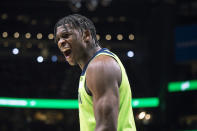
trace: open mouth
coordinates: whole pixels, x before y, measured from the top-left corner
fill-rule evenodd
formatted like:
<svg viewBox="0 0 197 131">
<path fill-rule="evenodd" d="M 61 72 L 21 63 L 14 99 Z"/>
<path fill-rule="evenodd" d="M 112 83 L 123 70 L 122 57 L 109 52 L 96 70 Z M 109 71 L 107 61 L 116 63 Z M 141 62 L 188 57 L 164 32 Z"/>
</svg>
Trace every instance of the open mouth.
<svg viewBox="0 0 197 131">
<path fill-rule="evenodd" d="M 67 50 L 63 52 L 63 53 L 66 58 L 70 56 L 71 52 L 72 52 L 71 49 L 67 49 Z"/>
</svg>

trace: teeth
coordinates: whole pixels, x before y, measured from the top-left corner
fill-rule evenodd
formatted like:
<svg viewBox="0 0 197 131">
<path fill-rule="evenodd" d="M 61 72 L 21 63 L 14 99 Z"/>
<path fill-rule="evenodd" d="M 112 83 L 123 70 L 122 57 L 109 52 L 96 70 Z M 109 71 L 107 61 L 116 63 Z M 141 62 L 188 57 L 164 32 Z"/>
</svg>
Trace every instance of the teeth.
<svg viewBox="0 0 197 131">
<path fill-rule="evenodd" d="M 69 48 L 65 49 L 62 50 L 64 55 L 67 56 L 69 56 L 71 52 L 71 49 Z"/>
</svg>

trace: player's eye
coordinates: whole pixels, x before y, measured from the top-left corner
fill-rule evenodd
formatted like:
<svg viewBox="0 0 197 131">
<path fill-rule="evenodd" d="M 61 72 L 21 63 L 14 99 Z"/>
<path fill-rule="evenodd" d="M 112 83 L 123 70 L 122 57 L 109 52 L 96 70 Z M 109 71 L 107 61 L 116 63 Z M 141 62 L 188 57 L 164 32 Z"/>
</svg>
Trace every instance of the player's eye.
<svg viewBox="0 0 197 131">
<path fill-rule="evenodd" d="M 69 34 L 65 33 L 63 35 L 62 33 L 62 38 L 68 38 L 69 36 Z"/>
</svg>

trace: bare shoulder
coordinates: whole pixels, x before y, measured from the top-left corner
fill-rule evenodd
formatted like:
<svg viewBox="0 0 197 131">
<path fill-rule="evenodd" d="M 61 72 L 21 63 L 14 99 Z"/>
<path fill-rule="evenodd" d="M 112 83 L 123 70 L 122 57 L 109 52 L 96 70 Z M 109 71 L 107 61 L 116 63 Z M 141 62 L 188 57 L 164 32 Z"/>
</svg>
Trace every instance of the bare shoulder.
<svg viewBox="0 0 197 131">
<path fill-rule="evenodd" d="M 113 57 L 105 55 L 101 55 L 99 56 L 98 56 L 94 59 L 92 61 L 88 66 L 87 73 L 90 74 L 94 73 L 95 72 L 103 75 L 107 75 L 107 76 L 112 74 L 113 75 L 117 74 L 115 73 L 119 74 L 121 71 L 120 72 L 120 67 L 116 60 Z"/>
<path fill-rule="evenodd" d="M 102 55 L 98 56 L 94 59 L 92 61 L 88 66 L 86 74 L 86 80 L 88 88 L 90 88 L 90 90 L 92 90 L 91 88 L 103 88 L 117 85 L 118 86 L 120 85 L 121 79 L 121 70 L 119 65 L 115 59 L 109 56 L 105 55 Z"/>
</svg>

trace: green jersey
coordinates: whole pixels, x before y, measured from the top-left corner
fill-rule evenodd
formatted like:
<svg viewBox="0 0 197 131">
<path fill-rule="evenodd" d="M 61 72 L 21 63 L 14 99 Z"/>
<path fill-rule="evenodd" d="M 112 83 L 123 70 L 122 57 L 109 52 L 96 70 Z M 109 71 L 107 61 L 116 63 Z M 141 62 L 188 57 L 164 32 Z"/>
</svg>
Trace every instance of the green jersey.
<svg viewBox="0 0 197 131">
<path fill-rule="evenodd" d="M 131 103 L 132 98 L 131 94 L 130 85 L 127 76 L 126 72 L 120 60 L 116 55 L 105 48 L 104 48 L 95 53 L 95 54 L 91 59 L 85 66 L 80 77 L 79 87 L 78 90 L 79 110 L 80 130 L 81 131 L 94 131 L 96 124 L 93 107 L 93 99 L 91 95 L 87 92 L 86 81 L 85 83 L 86 74 L 86 70 L 87 68 L 89 63 L 96 57 L 100 55 L 107 55 L 112 57 L 116 60 L 120 67 L 122 75 L 122 79 L 121 84 L 119 88 L 119 106 L 118 123 L 117 130 L 120 131 L 136 131 L 136 130 Z"/>
</svg>

